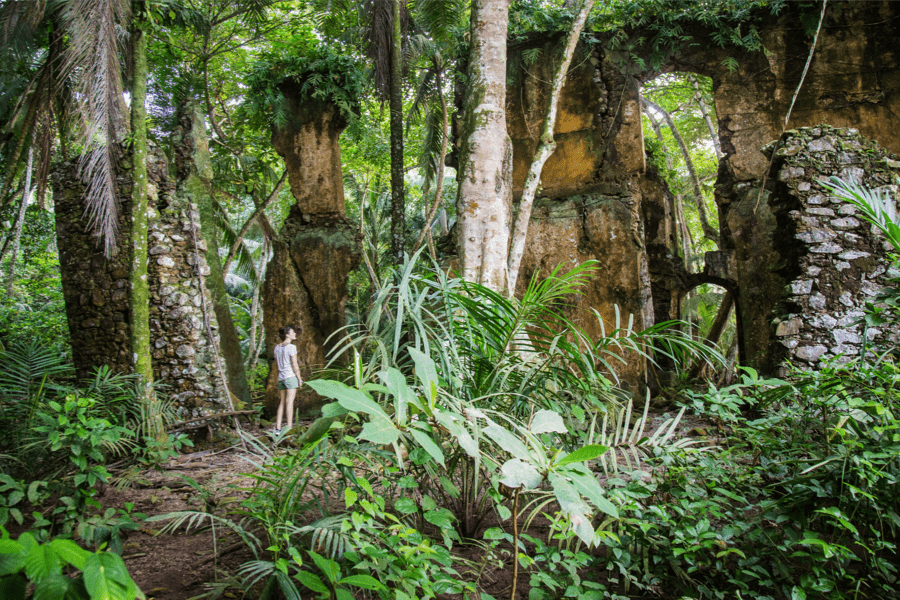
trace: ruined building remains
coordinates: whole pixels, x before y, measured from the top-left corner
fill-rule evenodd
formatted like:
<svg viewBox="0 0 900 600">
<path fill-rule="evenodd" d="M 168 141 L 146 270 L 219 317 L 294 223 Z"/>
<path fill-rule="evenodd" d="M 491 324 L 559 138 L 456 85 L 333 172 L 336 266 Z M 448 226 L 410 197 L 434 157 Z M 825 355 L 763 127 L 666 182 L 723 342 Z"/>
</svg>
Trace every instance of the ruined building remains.
<svg viewBox="0 0 900 600">
<path fill-rule="evenodd" d="M 828 199 L 814 181 L 824 175 L 866 172 L 863 181 L 879 187 L 889 184 L 890 152 L 900 152 L 900 61 L 894 44 L 900 33 L 900 2 L 830 2 L 817 47 L 791 115 L 790 128 L 812 128 L 787 136 L 792 148 L 809 147 L 795 154 L 810 160 L 801 178 L 787 175 L 800 167 L 781 154 L 768 176 L 769 157 L 761 149 L 780 137 L 784 119 L 799 84 L 812 39 L 801 26 L 802 6 L 792 5 L 759 25 L 762 49 L 721 48 L 701 22 L 685 28 L 695 39 L 667 56 L 656 69 L 640 67 L 604 39 L 584 50 L 587 59 L 574 62 L 563 92 L 556 132 L 557 150 L 543 168 L 541 200 L 537 201 L 519 285 L 525 284 L 534 272 L 547 274 L 555 265 L 599 260 L 602 272 L 569 310 L 572 320 L 597 336 L 600 332 L 592 308 L 610 325 L 615 304 L 622 314 L 634 314 L 635 330 L 679 315 L 681 298 L 703 282 L 722 286 L 735 296 L 741 362 L 774 375 L 788 360 L 810 364 L 838 353 L 852 355 L 863 333 L 848 325 L 883 279 L 884 250 L 863 224 L 857 226 Z M 641 84 L 664 72 L 690 72 L 712 78 L 722 157 L 715 188 L 720 228 L 719 251 L 708 253 L 705 268 L 691 273 L 680 259 L 672 194 L 645 163 L 640 100 Z M 561 40 L 537 36 L 509 48 L 508 121 L 514 148 L 514 183 L 519 194 L 544 115 L 551 61 L 525 62 L 527 52 L 551 56 Z M 803 247 L 806 238 L 826 237 L 841 250 L 830 253 Z M 881 162 L 871 161 L 869 139 L 879 142 Z M 625 379 L 641 379 L 643 365 L 632 366 Z M 818 315 L 799 324 L 796 315 L 808 310 Z M 822 123 L 856 130 L 853 134 L 818 126 Z M 757 193 L 763 178 L 771 195 Z M 851 272 L 861 278 L 848 288 Z M 829 330 L 832 317 L 842 333 Z M 821 229 L 809 228 L 816 217 Z M 821 221 L 832 210 L 836 218 Z"/>
<path fill-rule="evenodd" d="M 152 214 L 149 230 L 149 251 L 150 321 L 153 367 L 157 385 L 175 402 L 180 416 L 187 418 L 227 410 L 228 402 L 221 379 L 222 367 L 215 345 L 218 327 L 203 281 L 210 271 L 202 256 L 205 246 L 200 234 L 198 207 L 176 194 L 165 156 L 156 148 L 149 155 L 150 207 Z M 129 320 L 130 214 L 132 186 L 129 155 L 120 162 L 117 184 L 120 199 L 119 236 L 112 258 L 105 258 L 97 237 L 88 231 L 84 200 L 85 188 L 78 176 L 78 159 L 58 165 L 52 176 L 56 217 L 57 241 L 60 254 L 63 289 L 76 369 L 80 376 L 88 376 L 95 367 L 108 364 L 115 372 L 131 372 Z"/>
</svg>

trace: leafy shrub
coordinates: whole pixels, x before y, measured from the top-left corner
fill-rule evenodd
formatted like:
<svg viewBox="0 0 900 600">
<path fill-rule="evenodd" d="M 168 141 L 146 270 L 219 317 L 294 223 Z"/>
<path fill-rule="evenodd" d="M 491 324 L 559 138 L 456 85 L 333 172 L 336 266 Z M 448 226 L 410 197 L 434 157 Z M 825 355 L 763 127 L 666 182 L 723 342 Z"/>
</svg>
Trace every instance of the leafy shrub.
<svg viewBox="0 0 900 600">
<path fill-rule="evenodd" d="M 49 599 L 64 598 L 68 600 L 132 600 L 145 598 L 130 576 L 120 556 L 109 552 L 87 552 L 70 540 L 57 538 L 43 544 L 39 543 L 31 533 L 25 532 L 16 540 L 12 540 L 6 530 L 0 526 L 0 595 L 4 600 Z M 74 577 L 68 572 L 73 569 L 78 573 Z"/>
</svg>

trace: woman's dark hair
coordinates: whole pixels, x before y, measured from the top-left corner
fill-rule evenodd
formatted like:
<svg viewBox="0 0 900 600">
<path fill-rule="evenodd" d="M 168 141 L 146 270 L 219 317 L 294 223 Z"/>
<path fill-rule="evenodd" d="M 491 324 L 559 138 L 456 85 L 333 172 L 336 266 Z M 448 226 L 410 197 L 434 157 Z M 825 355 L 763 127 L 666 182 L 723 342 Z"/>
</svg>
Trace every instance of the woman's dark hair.
<svg viewBox="0 0 900 600">
<path fill-rule="evenodd" d="M 303 332 L 303 328 L 302 325 L 296 325 L 288 324 L 278 329 L 278 331 L 281 341 L 285 341 L 287 336 L 288 332 L 292 330 L 299 334 Z"/>
</svg>

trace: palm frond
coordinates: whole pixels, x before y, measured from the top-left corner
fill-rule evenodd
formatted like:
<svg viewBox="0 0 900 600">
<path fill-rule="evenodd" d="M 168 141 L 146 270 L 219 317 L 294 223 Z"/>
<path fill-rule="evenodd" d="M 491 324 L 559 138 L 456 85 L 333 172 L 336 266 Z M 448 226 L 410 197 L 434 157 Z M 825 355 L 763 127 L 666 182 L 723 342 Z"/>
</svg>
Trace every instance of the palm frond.
<svg viewBox="0 0 900 600">
<path fill-rule="evenodd" d="M 868 188 L 855 181 L 846 181 L 834 176 L 827 181 L 819 181 L 822 185 L 843 200 L 851 203 L 859 209 L 864 219 L 878 228 L 887 238 L 894 248 L 896 252 L 900 253 L 900 217 L 898 217 L 897 199 L 893 197 L 889 189 L 880 189 Z"/>
<path fill-rule="evenodd" d="M 464 23 L 467 6 L 467 2 L 460 0 L 414 0 L 411 4 L 412 9 L 417 25 L 427 31 L 432 39 L 441 44 L 450 43 L 453 30 L 459 27 Z"/>
<path fill-rule="evenodd" d="M 673 417 L 667 419 L 659 425 L 653 433 L 645 435 L 648 417 L 650 397 L 648 392 L 642 415 L 632 422 L 633 404 L 631 400 L 613 415 L 604 415 L 597 436 L 589 443 L 598 443 L 611 449 L 600 457 L 601 466 L 607 476 L 616 475 L 625 467 L 629 471 L 639 470 L 645 457 L 651 456 L 656 448 L 669 452 L 686 450 L 700 441 L 690 438 L 677 439 L 674 436 L 687 407 L 684 407 Z"/>
<path fill-rule="evenodd" d="M 86 214 L 93 230 L 100 234 L 107 257 L 112 253 L 119 230 L 119 202 L 116 181 L 116 171 L 120 154 L 118 143 L 125 126 L 125 114 L 120 59 L 121 44 L 130 19 L 130 3 L 126 0 L 71 0 L 64 8 L 63 20 L 66 24 L 70 38 L 63 66 L 63 73 L 76 82 L 77 113 L 81 122 L 81 141 L 85 151 L 79 167 L 79 175 L 86 184 Z"/>
</svg>

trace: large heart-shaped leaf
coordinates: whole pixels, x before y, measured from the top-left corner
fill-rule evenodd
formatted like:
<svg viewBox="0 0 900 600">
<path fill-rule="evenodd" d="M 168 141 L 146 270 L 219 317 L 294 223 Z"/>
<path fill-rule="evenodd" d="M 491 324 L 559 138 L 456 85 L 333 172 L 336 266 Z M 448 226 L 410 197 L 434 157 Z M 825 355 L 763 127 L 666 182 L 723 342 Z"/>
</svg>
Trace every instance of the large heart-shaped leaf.
<svg viewBox="0 0 900 600">
<path fill-rule="evenodd" d="M 539 410 L 534 416 L 531 423 L 530 430 L 535 434 L 555 432 L 556 433 L 568 433 L 562 418 L 557 412 L 548 410 Z"/>
<path fill-rule="evenodd" d="M 543 478 L 540 472 L 532 465 L 518 458 L 514 458 L 505 462 L 501 468 L 501 476 L 500 483 L 510 488 L 517 489 L 521 488 L 526 489 L 535 489 L 540 485 Z"/>
</svg>

